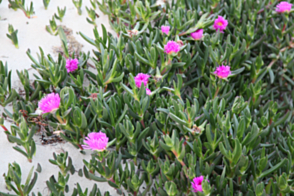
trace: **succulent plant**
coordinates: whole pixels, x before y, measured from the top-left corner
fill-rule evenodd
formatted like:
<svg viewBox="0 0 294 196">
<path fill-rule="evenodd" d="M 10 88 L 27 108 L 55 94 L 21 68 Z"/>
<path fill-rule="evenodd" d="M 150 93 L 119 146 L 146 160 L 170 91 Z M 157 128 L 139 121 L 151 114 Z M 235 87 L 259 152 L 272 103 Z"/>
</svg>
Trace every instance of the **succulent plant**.
<svg viewBox="0 0 294 196">
<path fill-rule="evenodd" d="M 58 16 L 55 12 L 54 17 L 59 20 L 60 20 L 61 23 L 64 16 L 66 11 L 66 7 L 63 9 L 62 9 L 58 7 L 57 6 L 58 12 Z"/>
<path fill-rule="evenodd" d="M 34 168 L 34 167 L 31 168 L 26 180 L 25 184 L 22 184 L 22 178 L 21 167 L 15 162 L 13 163 L 8 165 L 8 173 L 3 175 L 5 179 L 6 185 L 9 190 L 13 190 L 17 195 L 28 196 L 32 190 L 37 180 L 38 176 L 37 172 L 35 172 L 33 173 Z M 0 192 L 0 195 L 6 196 L 10 195 L 3 192 Z M 34 174 L 33 179 L 32 176 L 33 174 Z"/>
<path fill-rule="evenodd" d="M 50 2 L 50 0 L 43 0 L 43 4 L 46 11 Z"/>
<path fill-rule="evenodd" d="M 74 5 L 77 9 L 79 15 L 83 14 L 82 13 L 81 6 L 82 8 L 82 0 L 72 0 L 72 1 Z"/>
<path fill-rule="evenodd" d="M 3 86 L 2 99 L 13 103 L 13 114 L 5 110 L 3 116 L 14 121 L 13 129 L 8 134 L 8 139 L 24 146 L 26 145 L 18 137 L 30 137 L 22 132 L 30 128 L 32 132 L 39 126 L 39 122 L 45 123 L 48 134 L 52 134 L 48 126 L 61 131 L 60 137 L 69 142 L 83 153 L 93 150 L 91 160 L 83 160 L 84 166 L 78 173 L 86 178 L 99 182 L 106 182 L 120 194 L 141 195 L 244 195 L 292 195 L 294 188 L 293 176 L 294 134 L 293 102 L 294 98 L 293 33 L 294 24 L 290 5 L 277 5 L 272 1 L 210 0 L 206 1 L 174 0 L 170 2 L 150 0 L 141 1 L 111 0 L 91 1 L 93 9 L 87 8 L 88 12 L 95 11 L 96 2 L 101 11 L 109 17 L 110 25 L 118 35 L 109 34 L 102 24 L 100 33 L 95 25 L 92 38 L 83 32 L 79 33 L 84 40 L 96 48 L 91 56 L 85 53 L 70 54 L 67 47 L 67 39 L 62 29 L 53 24 L 52 29 L 60 35 L 64 52 L 55 59 L 50 55 L 46 56 L 41 48 L 37 59 L 33 58 L 29 51 L 27 53 L 32 61 L 32 68 L 38 71 L 39 75 L 34 75 L 34 83 L 30 82 L 29 75 L 25 70 L 17 73 L 25 90 L 22 96 L 13 95 L 8 84 Z M 61 168 L 57 181 L 53 175 L 47 183 L 53 194 L 64 195 L 68 189 L 67 185 L 71 161 L 66 162 L 67 154 L 54 155 L 52 162 Z M 49 111 L 41 107 L 44 97 L 49 98 L 52 94 L 61 98 Z M 4 85 L 10 81 L 8 71 L 3 67 L 2 80 Z M 87 191 L 83 191 L 78 184 L 73 195 L 87 195 Z M 102 195 L 98 188 L 94 186 L 90 195 Z M 81 1 L 73 1 L 80 14 Z M 32 145 L 27 145 L 28 152 L 32 154 Z M 39 121 L 31 121 L 35 117 Z"/>
<path fill-rule="evenodd" d="M 25 0 L 8 0 L 9 2 L 9 8 L 12 8 L 14 10 L 21 9 L 24 13 L 26 17 L 31 18 L 32 18 L 31 16 L 35 13 L 34 11 L 33 2 L 30 3 L 30 7 L 29 8 L 25 8 Z"/>
<path fill-rule="evenodd" d="M 52 35 L 56 35 L 54 36 L 58 35 L 58 30 L 57 32 L 58 28 L 58 27 L 55 20 L 55 16 L 52 16 L 52 20 L 49 20 L 50 25 L 46 25 L 46 31 Z"/>
<path fill-rule="evenodd" d="M 17 36 L 18 30 L 14 30 L 13 26 L 10 24 L 9 23 L 8 30 L 9 34 L 6 34 L 8 38 L 12 41 L 16 48 L 19 48 L 18 42 L 18 38 Z"/>
</svg>

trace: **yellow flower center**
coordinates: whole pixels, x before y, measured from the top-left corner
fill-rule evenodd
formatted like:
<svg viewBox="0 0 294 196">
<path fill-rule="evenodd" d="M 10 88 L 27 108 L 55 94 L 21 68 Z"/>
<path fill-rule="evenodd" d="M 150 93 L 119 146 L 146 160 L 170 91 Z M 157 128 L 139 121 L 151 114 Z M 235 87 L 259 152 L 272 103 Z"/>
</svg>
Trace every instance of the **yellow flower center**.
<svg viewBox="0 0 294 196">
<path fill-rule="evenodd" d="M 222 26 L 224 24 L 222 22 L 218 22 L 217 24 L 218 26 Z"/>
</svg>

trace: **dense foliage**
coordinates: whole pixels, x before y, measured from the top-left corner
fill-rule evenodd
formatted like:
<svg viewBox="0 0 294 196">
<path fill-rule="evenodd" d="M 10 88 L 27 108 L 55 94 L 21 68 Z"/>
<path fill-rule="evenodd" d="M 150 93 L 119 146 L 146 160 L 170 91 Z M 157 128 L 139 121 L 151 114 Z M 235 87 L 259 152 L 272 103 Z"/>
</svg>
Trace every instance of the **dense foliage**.
<svg viewBox="0 0 294 196">
<path fill-rule="evenodd" d="M 294 50 L 293 33 L 294 25 L 292 12 L 277 12 L 276 7 L 279 2 L 275 0 L 258 1 L 254 0 L 173 0 L 170 4 L 164 1 L 148 0 L 103 0 L 97 5 L 103 13 L 108 15 L 113 29 L 117 32 L 117 36 L 112 35 L 102 26 L 102 35 L 94 28 L 94 38 L 82 31 L 80 35 L 89 43 L 97 48 L 93 53 L 69 54 L 66 45 L 67 41 L 61 29 L 59 34 L 63 42 L 64 53 L 56 61 L 49 55 L 45 55 L 40 48 L 39 59 L 34 59 L 28 50 L 27 54 L 33 62 L 32 66 L 40 75 L 35 75 L 34 82 L 30 83 L 27 71 L 19 71 L 18 75 L 24 87 L 24 96 L 10 88 L 11 72 L 1 62 L 0 71 L 0 98 L 2 107 L 12 102 L 14 113 L 5 112 L 2 119 L 11 118 L 15 123 L 11 127 L 11 133 L 7 129 L 8 140 L 23 145 L 25 150 L 15 147 L 31 161 L 36 150 L 32 136 L 37 129 L 45 128 L 48 135 L 53 133 L 49 127 L 61 132 L 61 137 L 71 143 L 83 153 L 84 140 L 89 133 L 102 131 L 109 138 L 108 149 L 93 154 L 92 160 L 84 160 L 85 167 L 78 174 L 99 182 L 107 182 L 121 194 L 126 191 L 132 195 L 196 195 L 253 195 L 292 195 L 294 191 L 294 124 L 293 111 L 294 89 Z M 50 179 L 47 184 L 53 195 L 62 195 L 66 188 L 57 183 L 67 182 L 72 165 L 66 163 L 67 155 L 61 154 L 50 160 L 62 169 L 58 180 Z M 52 93 L 60 94 L 60 106 L 53 113 L 37 114 L 38 102 L 46 95 Z M 134 78 L 140 73 L 150 74 L 149 83 L 138 88 Z M 229 23 L 223 32 L 214 30 L 214 22 L 220 15 Z M 166 55 L 165 47 L 168 41 L 175 41 L 180 47 L 180 52 Z M 214 71 L 221 65 L 230 66 L 231 74 L 226 78 L 220 78 Z M 78 58 L 78 70 L 68 73 L 65 62 L 69 58 Z M 203 191 L 195 191 L 191 183 L 195 177 L 202 177 L 201 184 Z M 199 29 L 203 29 L 203 37 L 198 41 L 189 35 Z M 168 34 L 161 32 L 161 26 L 171 26 Z M 85 195 L 79 186 L 72 195 Z M 12 171 L 6 178 L 9 183 L 14 179 Z M 101 195 L 95 187 L 90 195 Z M 10 169 L 18 170 L 16 165 Z M 146 88 L 150 89 L 150 95 Z"/>
</svg>

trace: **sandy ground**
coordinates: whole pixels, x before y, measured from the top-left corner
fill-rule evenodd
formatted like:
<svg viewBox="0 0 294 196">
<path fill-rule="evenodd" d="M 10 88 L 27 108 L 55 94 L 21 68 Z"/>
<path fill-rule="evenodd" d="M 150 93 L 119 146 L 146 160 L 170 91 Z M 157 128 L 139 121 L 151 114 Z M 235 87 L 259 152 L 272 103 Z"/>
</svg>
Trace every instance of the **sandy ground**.
<svg viewBox="0 0 294 196">
<path fill-rule="evenodd" d="M 57 10 L 57 6 L 63 9 L 66 5 L 66 13 L 61 24 L 57 19 L 56 23 L 64 25 L 72 30 L 77 41 L 84 45 L 83 52 L 91 51 L 95 48 L 89 44 L 81 37 L 76 33 L 80 31 L 90 37 L 93 37 L 93 26 L 86 21 L 87 13 L 85 6 L 91 7 L 89 0 L 83 1 L 82 16 L 78 15 L 76 9 L 71 0 L 51 0 L 47 10 L 45 10 L 41 0 L 32 0 L 34 4 L 35 14 L 36 18 L 28 19 L 21 10 L 14 11 L 8 8 L 8 1 L 3 1 L 0 5 L 0 60 L 8 63 L 9 69 L 13 70 L 13 78 L 12 83 L 15 88 L 18 88 L 19 84 L 18 78 L 15 71 L 27 69 L 31 68 L 31 62 L 26 53 L 29 48 L 35 59 L 41 46 L 45 53 L 54 56 L 52 46 L 61 46 L 59 36 L 51 36 L 45 29 L 45 25 L 49 25 L 49 21 Z M 39 162 L 42 167 L 42 171 L 38 176 L 38 180 L 33 190 L 34 193 L 41 192 L 43 196 L 50 195 L 45 183 L 53 174 L 57 178 L 59 168 L 51 164 L 48 160 L 53 158 L 53 152 L 60 153 L 64 151 L 68 151 L 70 157 L 72 158 L 75 169 L 78 170 L 83 166 L 83 159 L 89 160 L 91 151 L 87 151 L 87 155 L 83 155 L 69 143 L 48 145 L 44 146 L 40 144 L 40 136 L 35 136 L 34 138 L 37 144 L 37 151 L 32 163 L 29 163 L 25 157 L 13 149 L 12 147 L 16 145 L 8 142 L 4 132 L 0 127 L 0 192 L 9 192 L 5 187 L 4 177 L 1 176 L 8 171 L 8 164 L 15 161 L 22 167 L 23 181 L 24 182 L 28 173 L 32 166 L 36 167 Z M 84 189 L 91 188 L 95 182 L 79 177 L 76 173 L 70 177 L 69 184 L 69 193 L 65 195 L 70 195 L 78 182 Z M 5 36 L 8 31 L 8 24 L 12 24 L 14 29 L 18 29 L 19 50 L 15 48 L 10 39 Z M 96 12 L 101 16 L 96 22 L 98 26 L 99 32 L 101 32 L 100 24 L 104 24 L 108 31 L 114 33 L 110 28 L 107 17 L 102 14 L 97 8 Z M 102 192 L 110 191 L 111 195 L 117 195 L 114 189 L 110 187 L 107 183 L 96 183 Z M 29 70 L 30 75 L 37 72 Z M 9 123 L 5 122 L 6 127 L 10 127 Z M 3 109 L 0 105 L 0 112 L 2 113 Z M 30 0 L 25 3 L 29 6 Z M 7 109 L 12 109 L 8 105 Z"/>
</svg>

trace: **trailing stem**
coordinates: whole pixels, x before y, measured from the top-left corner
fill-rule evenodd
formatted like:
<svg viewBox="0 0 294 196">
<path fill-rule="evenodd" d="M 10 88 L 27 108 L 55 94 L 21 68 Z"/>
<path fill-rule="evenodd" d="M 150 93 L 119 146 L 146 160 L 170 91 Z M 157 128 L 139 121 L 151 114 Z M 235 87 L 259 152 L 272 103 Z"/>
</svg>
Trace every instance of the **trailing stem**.
<svg viewBox="0 0 294 196">
<path fill-rule="evenodd" d="M 3 125 L 0 125 L 4 130 L 5 132 L 9 133 L 8 129 Z"/>
</svg>

